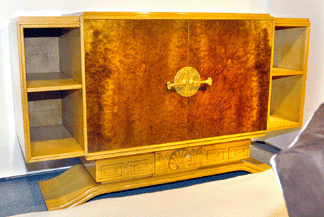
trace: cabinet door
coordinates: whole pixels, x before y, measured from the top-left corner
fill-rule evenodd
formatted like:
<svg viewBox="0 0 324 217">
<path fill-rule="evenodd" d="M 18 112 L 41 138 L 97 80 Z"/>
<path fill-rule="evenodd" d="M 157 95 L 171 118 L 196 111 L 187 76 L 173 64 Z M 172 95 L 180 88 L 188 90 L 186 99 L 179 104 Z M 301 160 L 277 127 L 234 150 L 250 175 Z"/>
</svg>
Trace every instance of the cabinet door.
<svg viewBox="0 0 324 217">
<path fill-rule="evenodd" d="M 189 20 L 189 66 L 196 68 L 200 74 L 202 81 L 211 76 L 213 82 L 212 86 L 201 86 L 200 90 L 194 95 L 189 98 L 188 111 L 188 139 L 194 139 L 252 132 L 266 130 L 267 121 L 271 58 L 271 45 L 273 30 L 273 21 L 269 20 Z"/>
<path fill-rule="evenodd" d="M 173 91 L 168 91 L 166 87 L 166 81 L 173 81 L 175 74 L 182 68 L 187 66 L 188 48 L 188 20 L 118 20 L 84 19 L 84 28 L 85 69 L 86 89 L 88 146 L 89 153 L 157 144 L 187 140 L 187 98 L 181 97 Z"/>
</svg>

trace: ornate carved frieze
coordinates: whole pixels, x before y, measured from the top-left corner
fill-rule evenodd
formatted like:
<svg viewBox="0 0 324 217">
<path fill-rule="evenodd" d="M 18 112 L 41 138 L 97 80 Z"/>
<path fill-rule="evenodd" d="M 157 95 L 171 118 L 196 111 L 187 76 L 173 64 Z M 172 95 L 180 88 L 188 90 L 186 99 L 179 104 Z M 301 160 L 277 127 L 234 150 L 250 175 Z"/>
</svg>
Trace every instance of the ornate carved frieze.
<svg viewBox="0 0 324 217">
<path fill-rule="evenodd" d="M 224 164 L 250 158 L 250 139 L 245 140 L 217 143 L 201 143 L 196 146 L 162 151 L 140 155 L 114 158 L 110 158 L 103 160 L 91 161 L 84 163 L 91 175 L 95 178 L 97 182 L 113 182 L 136 178 L 145 177 L 156 175 L 164 175 L 193 170 L 196 170 L 200 168 Z"/>
<path fill-rule="evenodd" d="M 226 163 L 227 162 L 238 161 L 244 159 L 249 158 L 250 154 L 250 140 L 245 140 L 241 141 L 237 141 L 226 143 L 213 144 L 194 147 L 191 147 L 173 150 L 158 152 L 156 154 L 156 160 L 155 164 L 156 168 L 156 174 L 174 173 L 189 170 L 197 169 L 203 167 Z"/>
<path fill-rule="evenodd" d="M 191 170 L 199 167 L 198 163 L 197 165 L 198 160 L 198 156 L 200 153 L 202 149 L 202 147 L 192 147 L 190 148 L 182 149 L 167 151 L 161 152 L 157 152 L 156 155 L 156 173 L 159 174 L 164 173 L 177 172 L 187 170 Z"/>
<path fill-rule="evenodd" d="M 101 182 L 106 182 L 123 180 L 132 178 L 136 178 L 149 176 L 154 174 L 154 154 L 146 154 L 142 155 L 112 159 L 100 160 L 96 162 L 97 174 L 96 181 Z"/>
</svg>

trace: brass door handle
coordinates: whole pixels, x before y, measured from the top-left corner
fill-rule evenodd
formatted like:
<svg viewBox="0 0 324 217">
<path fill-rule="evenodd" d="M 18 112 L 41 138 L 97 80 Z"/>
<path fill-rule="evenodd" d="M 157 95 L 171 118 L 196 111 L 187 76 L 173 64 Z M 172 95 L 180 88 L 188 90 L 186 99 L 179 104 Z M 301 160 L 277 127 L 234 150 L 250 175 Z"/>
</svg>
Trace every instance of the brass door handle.
<svg viewBox="0 0 324 217">
<path fill-rule="evenodd" d="M 169 81 L 167 82 L 167 86 L 168 90 L 171 90 L 173 86 L 174 87 L 180 86 L 184 85 L 188 84 L 187 83 L 186 79 L 184 79 L 179 83 L 172 83 Z"/>
<path fill-rule="evenodd" d="M 204 81 L 195 81 L 192 79 L 189 80 L 189 84 L 193 85 L 197 84 L 201 85 L 199 84 L 208 84 L 210 87 L 212 84 L 212 78 L 210 77 L 208 77 L 208 79 Z"/>
<path fill-rule="evenodd" d="M 167 89 L 170 90 L 174 87 L 177 93 L 182 96 L 184 97 L 188 97 L 192 96 L 198 91 L 201 84 L 208 84 L 210 87 L 212 84 L 212 78 L 210 77 L 206 80 L 205 81 L 201 81 L 200 74 L 195 68 L 188 66 L 179 70 L 176 75 L 174 79 L 174 84 L 169 81 L 167 83 Z"/>
</svg>

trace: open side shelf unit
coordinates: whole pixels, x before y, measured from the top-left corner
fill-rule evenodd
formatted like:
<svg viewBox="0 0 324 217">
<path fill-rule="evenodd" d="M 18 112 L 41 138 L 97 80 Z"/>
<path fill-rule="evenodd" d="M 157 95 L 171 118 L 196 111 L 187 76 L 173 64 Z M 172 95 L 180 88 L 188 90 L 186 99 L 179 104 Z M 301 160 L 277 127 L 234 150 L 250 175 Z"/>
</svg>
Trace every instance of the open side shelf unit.
<svg viewBox="0 0 324 217">
<path fill-rule="evenodd" d="M 21 89 L 25 127 L 25 154 L 27 162 L 31 162 L 82 156 L 84 155 L 82 123 L 83 123 L 82 115 L 82 87 L 81 54 L 80 26 L 78 17 L 65 17 L 53 18 L 49 17 L 45 19 L 41 19 L 33 18 L 32 23 L 30 19 L 20 18 L 18 27 L 20 48 L 21 74 Z"/>
<path fill-rule="evenodd" d="M 275 18 L 274 54 L 273 58 L 272 77 L 272 86 L 270 106 L 270 114 L 268 120 L 268 130 L 271 131 L 299 127 L 301 127 L 303 123 L 303 117 L 305 89 L 307 73 L 308 51 L 309 44 L 310 26 L 309 19 L 283 18 Z"/>
</svg>

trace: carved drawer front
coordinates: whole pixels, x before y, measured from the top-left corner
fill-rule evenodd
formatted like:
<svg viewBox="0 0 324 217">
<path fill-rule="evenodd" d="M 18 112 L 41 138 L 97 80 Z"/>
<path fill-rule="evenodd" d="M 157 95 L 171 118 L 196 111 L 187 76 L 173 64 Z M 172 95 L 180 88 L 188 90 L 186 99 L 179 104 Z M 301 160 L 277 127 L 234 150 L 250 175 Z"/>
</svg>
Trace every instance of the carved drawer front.
<svg viewBox="0 0 324 217">
<path fill-rule="evenodd" d="M 204 147 L 201 153 L 201 155 L 202 163 L 201 161 L 202 166 L 206 166 L 220 164 L 228 162 L 237 161 L 244 159 L 246 159 L 250 157 L 250 140 L 240 140 L 242 141 L 237 141 L 225 143 L 223 143 L 205 146 Z"/>
<path fill-rule="evenodd" d="M 242 146 L 237 146 L 229 148 L 229 159 L 230 161 L 234 160 L 238 160 L 245 159 L 250 155 L 250 151 L 249 146 L 248 146 L 240 145 Z"/>
<path fill-rule="evenodd" d="M 116 158 L 101 160 L 96 161 L 96 182 L 106 182 L 117 181 L 134 178 L 150 176 L 154 174 L 154 154 L 146 154 L 142 155 L 127 157 Z"/>
<path fill-rule="evenodd" d="M 205 166 L 219 164 L 223 163 L 228 161 L 228 147 L 225 146 L 227 145 L 211 145 L 209 146 L 205 146 L 200 156 L 202 161 L 201 162 L 202 165 Z"/>
<path fill-rule="evenodd" d="M 159 175 L 160 174 L 174 173 L 184 171 L 197 169 L 201 167 L 211 166 L 231 162 L 242 160 L 250 157 L 250 139 L 238 141 L 213 144 L 203 144 L 200 146 L 191 147 L 173 150 L 166 151 L 156 152 L 156 170 L 155 174 Z"/>
</svg>

